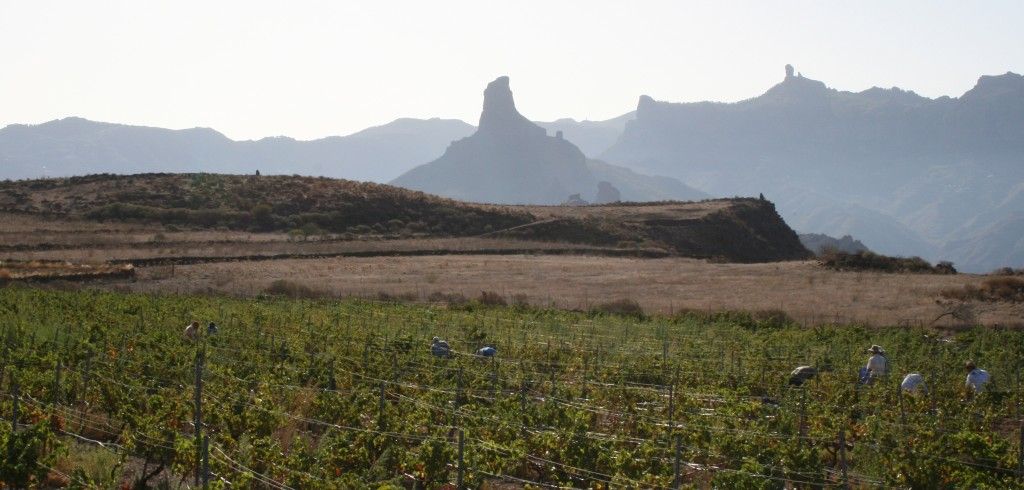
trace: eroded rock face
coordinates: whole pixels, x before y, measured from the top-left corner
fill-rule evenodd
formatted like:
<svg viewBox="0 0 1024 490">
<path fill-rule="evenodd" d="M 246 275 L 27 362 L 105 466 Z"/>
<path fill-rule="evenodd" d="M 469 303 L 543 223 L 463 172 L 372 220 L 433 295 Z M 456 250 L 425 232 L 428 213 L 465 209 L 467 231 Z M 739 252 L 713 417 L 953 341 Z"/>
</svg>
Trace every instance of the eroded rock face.
<svg viewBox="0 0 1024 490">
<path fill-rule="evenodd" d="M 637 175 L 627 169 L 587 159 L 581 150 L 562 135 L 549 136 L 545 130 L 517 112 L 507 76 L 501 76 L 487 85 L 478 130 L 472 135 L 452 143 L 441 157 L 434 161 L 414 168 L 393 181 L 395 185 L 467 201 L 510 204 L 561 204 L 569 194 L 591 195 L 600 180 L 614 183 L 615 193 L 605 190 L 609 196 L 617 196 L 620 188 L 631 200 L 670 199 L 690 199 L 686 186 L 676 181 Z"/>
<path fill-rule="evenodd" d="M 577 193 L 578 194 L 572 194 L 561 204 L 567 206 L 584 206 L 589 204 L 588 202 L 582 199 L 581 195 Z"/>
<path fill-rule="evenodd" d="M 489 83 L 484 92 L 484 99 L 483 110 L 480 117 L 478 133 L 487 133 L 504 137 L 546 137 L 546 131 L 533 123 L 523 116 L 517 111 L 509 84 L 509 77 L 502 76 Z"/>
<path fill-rule="evenodd" d="M 605 181 L 598 182 L 598 189 L 595 203 L 602 204 L 612 203 L 621 201 L 621 195 L 619 190 L 609 182 Z"/>
</svg>

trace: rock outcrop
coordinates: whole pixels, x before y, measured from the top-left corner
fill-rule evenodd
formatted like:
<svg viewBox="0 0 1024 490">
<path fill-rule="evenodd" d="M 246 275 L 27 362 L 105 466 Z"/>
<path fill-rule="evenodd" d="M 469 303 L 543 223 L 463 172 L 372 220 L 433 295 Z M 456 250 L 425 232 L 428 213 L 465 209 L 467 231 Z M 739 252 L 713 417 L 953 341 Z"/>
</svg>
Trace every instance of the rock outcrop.
<svg viewBox="0 0 1024 490">
<path fill-rule="evenodd" d="M 545 129 L 530 121 L 517 111 L 507 77 L 502 76 L 487 84 L 478 130 L 469 137 L 453 142 L 441 157 L 434 161 L 413 169 L 391 182 L 395 185 L 467 201 L 512 204 L 561 204 L 571 194 L 589 195 L 597 186 L 599 181 L 606 180 L 618 188 L 627 199 L 640 201 L 653 200 L 690 200 L 707 196 L 669 178 L 641 176 L 623 168 L 588 160 L 579 148 L 563 137 L 548 135 Z"/>
<path fill-rule="evenodd" d="M 621 195 L 619 190 L 610 183 L 606 181 L 602 181 L 598 183 L 598 188 L 597 195 L 595 199 L 595 204 L 605 204 L 619 202 L 621 201 Z"/>
</svg>

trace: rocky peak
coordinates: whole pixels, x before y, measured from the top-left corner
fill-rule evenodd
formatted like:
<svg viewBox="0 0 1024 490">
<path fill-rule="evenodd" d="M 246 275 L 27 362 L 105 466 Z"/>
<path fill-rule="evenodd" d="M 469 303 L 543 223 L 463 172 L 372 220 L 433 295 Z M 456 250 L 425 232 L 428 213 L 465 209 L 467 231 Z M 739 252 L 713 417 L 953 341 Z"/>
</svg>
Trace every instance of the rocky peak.
<svg viewBox="0 0 1024 490">
<path fill-rule="evenodd" d="M 963 99 L 981 98 L 1011 96 L 1018 96 L 1024 93 L 1024 76 L 1012 72 L 1008 72 L 1002 75 L 990 76 L 981 76 L 974 87 L 963 95 Z"/>
<path fill-rule="evenodd" d="M 479 124 L 479 132 L 485 133 L 511 135 L 524 133 L 545 135 L 546 131 L 533 123 L 520 114 L 516 109 L 510 85 L 508 76 L 501 76 L 488 84 L 484 92 L 484 102 Z"/>
</svg>

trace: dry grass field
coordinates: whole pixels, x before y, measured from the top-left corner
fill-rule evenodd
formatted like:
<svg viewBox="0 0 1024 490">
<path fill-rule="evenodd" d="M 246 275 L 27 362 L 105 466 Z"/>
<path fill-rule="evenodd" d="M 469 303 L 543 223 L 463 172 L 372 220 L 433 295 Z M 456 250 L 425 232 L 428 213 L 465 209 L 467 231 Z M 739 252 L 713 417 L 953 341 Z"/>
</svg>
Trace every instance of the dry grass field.
<svg viewBox="0 0 1024 490">
<path fill-rule="evenodd" d="M 478 297 L 482 291 L 494 291 L 510 302 L 526 302 L 533 305 L 586 310 L 601 304 L 625 298 L 637 301 L 648 313 L 673 313 L 688 309 L 706 311 L 735 310 L 754 311 L 781 310 L 805 324 L 862 323 L 873 325 L 929 324 L 950 308 L 938 302 L 941 290 L 981 283 L 983 276 L 836 272 L 823 269 L 814 261 L 756 264 L 723 264 L 683 258 L 648 259 L 583 256 L 507 255 L 344 258 L 221 263 L 139 269 L 137 281 L 118 286 L 138 292 L 213 292 L 247 296 L 262 294 L 277 279 L 308 287 L 315 294 L 334 297 L 355 296 L 374 298 L 384 295 L 424 301 L 437 293 Z M 977 321 L 989 325 L 1019 325 L 1024 317 L 1024 304 L 973 304 L 971 311 Z M 946 315 L 935 324 L 948 326 L 964 322 Z"/>
<path fill-rule="evenodd" d="M 804 324 L 859 323 L 875 325 L 954 325 L 968 323 L 1015 326 L 1024 324 L 1024 303 L 960 302 L 944 298 L 941 292 L 969 286 L 978 287 L 987 277 L 975 275 L 892 274 L 869 272 L 838 272 L 825 269 L 813 260 L 753 264 L 719 263 L 696 259 L 611 257 L 604 255 L 621 250 L 564 243 L 485 238 L 375 239 L 342 240 L 332 234 L 299 241 L 285 233 L 252 233 L 224 230 L 176 230 L 154 225 L 57 220 L 13 214 L 0 215 L 0 260 L 52 260 L 91 264 L 112 260 L 202 257 L 217 259 L 212 263 L 136 266 L 134 279 L 98 280 L 85 286 L 148 292 L 212 293 L 245 296 L 264 294 L 274 281 L 282 280 L 306 295 L 333 297 L 390 297 L 413 301 L 426 301 L 440 297 L 478 298 L 483 291 L 495 292 L 507 302 L 585 310 L 621 299 L 635 300 L 646 312 L 670 314 L 686 310 L 782 311 Z M 382 256 L 306 258 L 302 256 L 351 253 Z M 222 260 L 236 256 L 276 256 L 278 260 Z M 385 256 L 396 253 L 425 253 L 421 256 Z M 538 207 L 530 211 L 544 217 L 545 210 Z M 550 215 L 566 212 L 551 206 Z M 661 207 L 651 206 L 650 212 L 656 215 Z M 460 255 L 439 255 L 446 250 Z"/>
</svg>

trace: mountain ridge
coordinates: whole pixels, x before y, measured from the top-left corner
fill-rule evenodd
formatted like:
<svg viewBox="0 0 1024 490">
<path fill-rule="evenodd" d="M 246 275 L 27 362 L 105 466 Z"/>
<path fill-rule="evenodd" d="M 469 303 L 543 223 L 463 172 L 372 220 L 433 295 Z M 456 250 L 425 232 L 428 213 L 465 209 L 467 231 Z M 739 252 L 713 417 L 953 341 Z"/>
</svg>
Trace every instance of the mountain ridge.
<svg viewBox="0 0 1024 490">
<path fill-rule="evenodd" d="M 985 256 L 967 253 L 957 245 L 983 228 L 970 224 L 983 215 L 986 223 L 1016 223 L 1007 219 L 1013 211 L 997 203 L 1024 179 L 1024 167 L 1020 163 L 1024 150 L 1024 77 L 1015 73 L 980 77 L 975 85 L 959 97 L 927 98 L 905 89 L 873 87 L 859 92 L 841 91 L 797 74 L 788 66 L 785 78 L 758 96 L 733 103 L 694 102 L 684 103 L 661 102 L 644 95 L 638 99 L 636 118 L 626 124 L 622 136 L 599 158 L 643 172 L 674 177 L 716 195 L 755 195 L 762 192 L 778 202 L 784 218 L 803 232 L 858 236 L 870 248 L 888 254 L 924 256 L 933 260 L 954 260 L 963 270 L 984 271 L 1000 266 L 1024 264 L 1024 245 L 1007 240 L 998 246 L 988 245 Z M 827 218 L 819 207 L 789 205 L 802 193 L 815 193 L 829 202 L 831 216 Z M 889 221 L 888 232 L 848 228 L 853 221 L 870 223 L 882 215 Z M 823 228 L 803 228 L 800 223 L 818 223 Z M 839 217 L 843 214 L 858 217 L 854 221 Z"/>
</svg>

